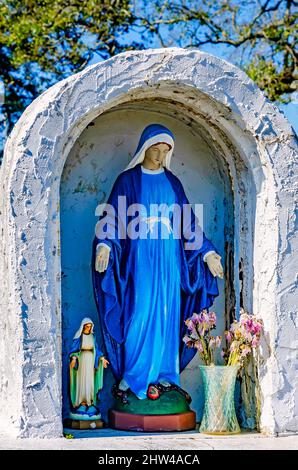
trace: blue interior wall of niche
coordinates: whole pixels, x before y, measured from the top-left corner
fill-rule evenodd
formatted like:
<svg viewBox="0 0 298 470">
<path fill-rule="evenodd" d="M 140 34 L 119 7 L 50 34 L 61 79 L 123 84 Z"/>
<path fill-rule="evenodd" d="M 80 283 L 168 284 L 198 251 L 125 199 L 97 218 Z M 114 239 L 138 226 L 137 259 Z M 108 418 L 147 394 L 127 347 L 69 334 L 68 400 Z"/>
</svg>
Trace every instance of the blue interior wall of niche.
<svg viewBox="0 0 298 470">
<path fill-rule="evenodd" d="M 225 240 L 233 238 L 233 201 L 229 178 L 225 168 L 206 143 L 204 137 L 193 133 L 190 128 L 181 122 L 160 113 L 132 109 L 114 111 L 96 119 L 85 129 L 69 154 L 62 176 L 60 193 L 61 229 L 61 265 L 63 337 L 63 415 L 67 416 L 69 407 L 68 392 L 68 352 L 74 335 L 83 317 L 90 316 L 95 323 L 98 342 L 102 345 L 97 312 L 93 296 L 91 274 L 91 248 L 96 220 L 95 211 L 97 204 L 105 202 L 117 176 L 130 160 L 138 142 L 140 134 L 145 126 L 153 122 L 166 125 L 174 132 L 176 139 L 175 150 L 172 159 L 171 170 L 181 179 L 190 202 L 203 204 L 203 228 L 207 237 L 212 240 L 222 257 L 222 263 L 225 264 Z M 192 405 L 199 421 L 202 414 L 203 392 L 199 369 L 200 359 L 196 356 L 182 374 L 180 384 L 190 392 L 193 399 Z M 114 380 L 110 370 L 106 368 L 104 376 L 104 388 L 101 394 L 101 409 L 104 419 L 107 419 L 107 411 L 112 404 L 110 390 Z M 217 334 L 222 334 L 225 327 L 225 296 L 224 281 L 219 281 L 220 294 L 213 307 L 218 316 Z"/>
</svg>

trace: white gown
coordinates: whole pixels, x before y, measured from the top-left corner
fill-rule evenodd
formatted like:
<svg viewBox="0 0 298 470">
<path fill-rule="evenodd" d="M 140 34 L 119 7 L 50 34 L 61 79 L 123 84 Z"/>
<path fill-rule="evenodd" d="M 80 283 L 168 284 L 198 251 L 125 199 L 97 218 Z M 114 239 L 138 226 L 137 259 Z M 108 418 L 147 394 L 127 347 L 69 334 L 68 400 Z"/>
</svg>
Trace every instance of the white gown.
<svg viewBox="0 0 298 470">
<path fill-rule="evenodd" d="M 76 399 L 75 406 L 79 406 L 82 402 L 86 402 L 89 407 L 93 404 L 94 390 L 94 338 L 93 334 L 86 335 L 82 333 L 82 342 L 81 351 L 77 376 Z"/>
</svg>

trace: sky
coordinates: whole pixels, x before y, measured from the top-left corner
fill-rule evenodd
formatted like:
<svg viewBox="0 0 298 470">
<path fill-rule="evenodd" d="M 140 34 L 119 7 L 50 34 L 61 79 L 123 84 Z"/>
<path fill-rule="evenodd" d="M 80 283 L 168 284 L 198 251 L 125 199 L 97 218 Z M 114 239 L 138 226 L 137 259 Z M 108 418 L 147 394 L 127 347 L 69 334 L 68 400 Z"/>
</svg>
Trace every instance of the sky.
<svg viewBox="0 0 298 470">
<path fill-rule="evenodd" d="M 279 105 L 279 107 L 290 122 L 296 133 L 298 136 L 298 105 L 297 101 L 296 103 L 292 103 L 287 105 Z"/>
</svg>

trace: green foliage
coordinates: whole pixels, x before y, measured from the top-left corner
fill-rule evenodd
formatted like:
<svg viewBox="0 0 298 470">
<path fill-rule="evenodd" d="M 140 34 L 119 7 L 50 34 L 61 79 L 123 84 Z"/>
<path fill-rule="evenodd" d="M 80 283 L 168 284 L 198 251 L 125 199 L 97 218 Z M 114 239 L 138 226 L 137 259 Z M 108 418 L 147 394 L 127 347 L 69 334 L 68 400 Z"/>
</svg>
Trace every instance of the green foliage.
<svg viewBox="0 0 298 470">
<path fill-rule="evenodd" d="M 5 102 L 2 110 L 7 121 L 9 132 L 22 111 L 33 99 L 58 80 L 81 70 L 88 64 L 94 53 L 103 59 L 107 58 L 129 47 L 120 44 L 119 39 L 130 28 L 134 21 L 129 0 L 39 0 L 1 0 L 0 5 L 0 55 L 1 67 L 0 76 L 5 88 Z M 139 48 L 142 44 L 134 43 L 130 47 Z"/>
<path fill-rule="evenodd" d="M 203 48 L 209 52 L 223 56 L 243 69 L 273 101 L 288 102 L 297 88 L 297 32 L 298 0 L 203 0 L 153 0 L 149 2 L 138 0 L 133 4 L 128 0 L 0 0 L 0 78 L 5 88 L 5 101 L 1 108 L 0 121 L 0 136 L 6 122 L 7 135 L 24 109 L 41 93 L 59 80 L 83 69 L 95 55 L 100 59 L 106 59 L 124 50 L 141 49 L 150 45 L 168 47 Z"/>
<path fill-rule="evenodd" d="M 245 72 L 256 82 L 261 89 L 266 90 L 266 93 L 269 99 L 273 101 L 278 101 L 283 103 L 287 103 L 291 100 L 288 94 L 290 85 L 292 81 L 291 74 L 291 70 L 284 68 L 280 71 L 277 70 L 277 65 L 271 60 L 266 60 L 266 58 L 256 56 L 251 63 L 244 67 Z"/>
<path fill-rule="evenodd" d="M 297 0 L 191 0 L 181 0 L 167 1 L 155 0 L 151 5 L 150 12 L 144 15 L 143 23 L 155 28 L 155 32 L 164 47 L 178 45 L 182 47 L 199 48 L 223 56 L 240 67 L 251 77 L 272 101 L 289 102 L 293 94 L 297 89 L 298 76 L 297 69 L 298 58 L 297 43 L 297 36 L 298 4 Z"/>
</svg>

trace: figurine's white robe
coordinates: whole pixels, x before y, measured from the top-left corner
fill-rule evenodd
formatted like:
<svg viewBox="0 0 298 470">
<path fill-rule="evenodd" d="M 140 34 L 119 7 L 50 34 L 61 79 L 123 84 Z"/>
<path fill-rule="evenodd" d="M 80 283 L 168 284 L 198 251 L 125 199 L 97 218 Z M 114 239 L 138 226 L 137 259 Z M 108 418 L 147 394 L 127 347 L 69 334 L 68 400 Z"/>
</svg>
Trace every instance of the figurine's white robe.
<svg viewBox="0 0 298 470">
<path fill-rule="evenodd" d="M 88 406 L 92 405 L 93 401 L 94 393 L 94 338 L 93 334 L 86 335 L 82 333 L 82 341 L 80 358 L 78 370 L 77 374 L 77 378 L 76 397 L 75 406 L 79 406 L 82 402 L 86 402 Z"/>
</svg>

